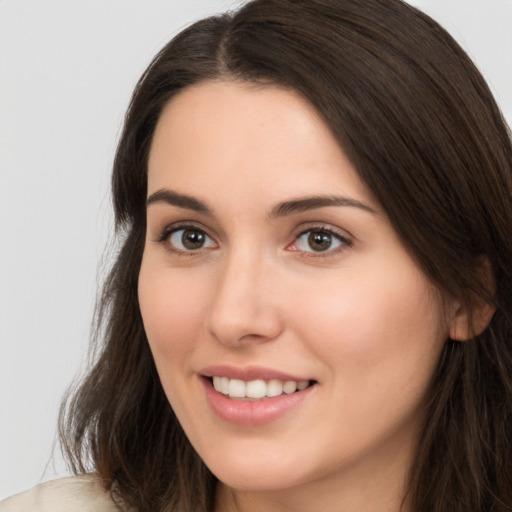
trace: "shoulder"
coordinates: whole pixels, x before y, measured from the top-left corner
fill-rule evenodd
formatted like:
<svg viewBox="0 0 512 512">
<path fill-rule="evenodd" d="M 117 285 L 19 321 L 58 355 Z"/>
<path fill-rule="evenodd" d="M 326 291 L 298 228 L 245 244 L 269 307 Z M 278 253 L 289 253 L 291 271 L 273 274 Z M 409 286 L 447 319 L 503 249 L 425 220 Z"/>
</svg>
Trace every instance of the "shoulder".
<svg viewBox="0 0 512 512">
<path fill-rule="evenodd" d="M 41 484 L 28 491 L 15 495 L 0 503 L 0 512 L 119 512 L 119 509 L 112 500 L 109 491 L 105 490 L 100 481 L 95 475 L 84 475 L 59 479 Z"/>
</svg>

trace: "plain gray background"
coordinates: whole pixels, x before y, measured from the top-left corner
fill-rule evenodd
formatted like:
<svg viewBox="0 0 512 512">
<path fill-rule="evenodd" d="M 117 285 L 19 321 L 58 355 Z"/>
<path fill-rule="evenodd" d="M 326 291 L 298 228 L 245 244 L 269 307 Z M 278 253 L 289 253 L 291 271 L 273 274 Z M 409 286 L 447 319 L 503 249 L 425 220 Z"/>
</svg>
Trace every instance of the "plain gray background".
<svg viewBox="0 0 512 512">
<path fill-rule="evenodd" d="M 155 53 L 178 31 L 194 20 L 240 4 L 235 0 L 145 0 L 78 0 L 44 1 L 4 0 L 0 2 L 0 486 L 0 499 L 67 472 L 58 453 L 49 463 L 55 434 L 57 413 L 61 397 L 74 376 L 85 366 L 90 324 L 98 281 L 108 266 L 110 256 L 104 251 L 111 234 L 109 183 L 110 168 L 123 117 L 133 86 Z M 510 125 L 512 119 L 512 0 L 409 0 L 442 23 L 470 53 L 490 83 Z"/>
</svg>

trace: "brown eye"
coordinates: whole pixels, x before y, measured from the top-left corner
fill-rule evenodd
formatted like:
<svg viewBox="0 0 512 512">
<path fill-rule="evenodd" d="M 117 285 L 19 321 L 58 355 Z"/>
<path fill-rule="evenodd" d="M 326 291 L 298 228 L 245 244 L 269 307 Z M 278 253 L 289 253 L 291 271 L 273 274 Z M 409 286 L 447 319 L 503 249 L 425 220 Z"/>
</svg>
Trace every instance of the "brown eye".
<svg viewBox="0 0 512 512">
<path fill-rule="evenodd" d="M 214 241 L 203 231 L 194 227 L 188 227 L 184 228 L 178 229 L 171 233 L 168 239 L 171 247 L 179 251 L 196 251 L 201 249 L 215 246 Z"/>
<path fill-rule="evenodd" d="M 328 230 L 324 229 L 315 229 L 313 230 L 309 230 L 302 233 L 297 237 L 296 245 L 298 250 L 305 252 L 313 252 L 317 253 L 324 252 L 335 249 L 343 245 L 350 245 L 349 242 L 339 235 Z"/>
<path fill-rule="evenodd" d="M 321 232 L 311 232 L 308 237 L 308 244 L 311 249 L 315 251 L 323 251 L 327 250 L 331 247 L 332 243 L 332 235 Z"/>
</svg>

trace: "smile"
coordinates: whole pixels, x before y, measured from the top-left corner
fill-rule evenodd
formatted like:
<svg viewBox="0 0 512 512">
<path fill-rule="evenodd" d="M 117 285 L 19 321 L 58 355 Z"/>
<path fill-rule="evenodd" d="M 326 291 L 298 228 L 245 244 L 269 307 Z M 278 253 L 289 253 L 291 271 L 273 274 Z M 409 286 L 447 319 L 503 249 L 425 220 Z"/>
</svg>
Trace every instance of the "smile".
<svg viewBox="0 0 512 512">
<path fill-rule="evenodd" d="M 261 379 L 246 381 L 239 379 L 233 379 L 223 376 L 212 376 L 213 386 L 215 390 L 230 398 L 256 400 L 260 399 L 277 397 L 284 394 L 288 395 L 305 389 L 310 385 L 310 381 L 306 380 L 297 381 L 291 380 L 284 381 L 276 379 L 271 379 L 267 381 Z"/>
<path fill-rule="evenodd" d="M 318 388 L 318 381 L 285 374 L 278 371 L 261 368 L 248 368 L 242 369 L 223 365 L 205 369 L 201 372 L 199 381 L 202 385 L 207 401 L 212 412 L 220 419 L 225 422 L 243 427 L 251 427 L 262 426 L 286 417 L 294 411 L 299 411 L 302 405 Z"/>
</svg>

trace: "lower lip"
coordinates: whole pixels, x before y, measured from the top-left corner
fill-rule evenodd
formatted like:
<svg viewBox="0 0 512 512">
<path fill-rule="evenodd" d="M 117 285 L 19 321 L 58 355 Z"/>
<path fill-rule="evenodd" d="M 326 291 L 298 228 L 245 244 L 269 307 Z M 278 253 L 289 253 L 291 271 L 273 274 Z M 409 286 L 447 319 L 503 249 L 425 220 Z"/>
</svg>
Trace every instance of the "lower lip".
<svg viewBox="0 0 512 512">
<path fill-rule="evenodd" d="M 219 418 L 227 422 L 239 425 L 248 426 L 258 426 L 273 422 L 300 405 L 316 386 L 314 384 L 303 390 L 289 394 L 285 394 L 275 397 L 267 398 L 255 401 L 248 401 L 232 399 L 215 390 L 210 379 L 201 377 L 201 381 L 206 393 L 206 396 L 210 406 Z"/>
</svg>

